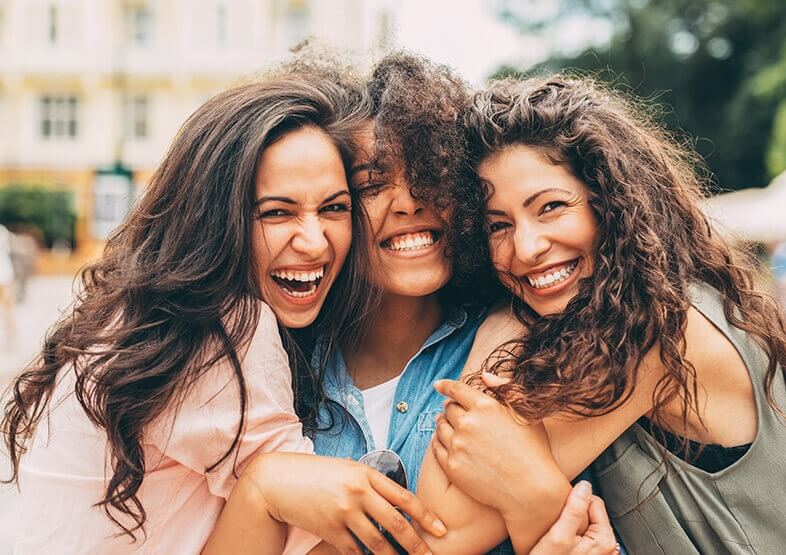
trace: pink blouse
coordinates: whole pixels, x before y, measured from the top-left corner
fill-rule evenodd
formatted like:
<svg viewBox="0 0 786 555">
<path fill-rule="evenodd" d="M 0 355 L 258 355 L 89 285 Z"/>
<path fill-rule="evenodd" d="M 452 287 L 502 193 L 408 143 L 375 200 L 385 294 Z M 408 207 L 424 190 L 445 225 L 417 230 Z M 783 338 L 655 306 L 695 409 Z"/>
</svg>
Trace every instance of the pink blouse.
<svg viewBox="0 0 786 555">
<path fill-rule="evenodd" d="M 19 484 L 22 496 L 21 521 L 14 553 L 169 554 L 198 554 L 206 542 L 236 480 L 233 470 L 235 463 L 238 476 L 255 454 L 272 451 L 313 452 L 312 442 L 303 436 L 301 425 L 294 411 L 290 372 L 273 313 L 268 306 L 262 303 L 259 324 L 242 360 L 248 395 L 246 425 L 236 458 L 233 453 L 209 474 L 205 471 L 229 449 L 237 429 L 239 414 L 238 388 L 230 364 L 223 362 L 213 366 L 186 395 L 179 410 L 166 412 L 146 429 L 144 445 L 147 470 L 138 496 L 146 512 L 146 539 L 132 543 L 95 503 L 104 497 L 107 476 L 111 476 L 105 433 L 90 422 L 74 394 L 74 371 L 62 371 L 46 417 L 41 421 L 20 466 Z M 304 554 L 319 543 L 320 538 L 290 526 L 285 553 Z"/>
</svg>

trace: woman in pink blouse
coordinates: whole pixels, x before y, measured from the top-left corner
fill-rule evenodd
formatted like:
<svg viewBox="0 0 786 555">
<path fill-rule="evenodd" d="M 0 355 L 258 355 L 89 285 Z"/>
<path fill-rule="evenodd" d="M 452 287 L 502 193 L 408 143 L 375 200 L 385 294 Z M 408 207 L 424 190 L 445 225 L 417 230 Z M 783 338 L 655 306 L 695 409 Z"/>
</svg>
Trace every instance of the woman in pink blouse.
<svg viewBox="0 0 786 555">
<path fill-rule="evenodd" d="M 362 233 L 363 221 L 354 211 L 345 172 L 351 156 L 351 137 L 368 113 L 364 91 L 323 71 L 301 67 L 280 70 L 255 83 L 232 88 L 207 102 L 187 120 L 134 210 L 109 240 L 102 258 L 82 272 L 83 290 L 72 308 L 48 335 L 41 355 L 14 381 L 1 426 L 23 497 L 16 553 L 200 553 L 238 478 L 257 454 L 273 451 L 313 452 L 296 414 L 289 362 L 302 360 L 303 344 L 284 330 L 285 351 L 276 322 L 285 328 L 311 328 L 334 344 L 352 332 L 367 299 L 356 284 L 364 253 L 351 250 L 352 232 Z M 319 537 L 263 517 L 252 515 L 266 535 L 261 551 L 305 553 L 320 541 Z M 296 369 L 298 393 L 307 394 L 319 387 L 318 377 L 304 366 Z"/>
</svg>

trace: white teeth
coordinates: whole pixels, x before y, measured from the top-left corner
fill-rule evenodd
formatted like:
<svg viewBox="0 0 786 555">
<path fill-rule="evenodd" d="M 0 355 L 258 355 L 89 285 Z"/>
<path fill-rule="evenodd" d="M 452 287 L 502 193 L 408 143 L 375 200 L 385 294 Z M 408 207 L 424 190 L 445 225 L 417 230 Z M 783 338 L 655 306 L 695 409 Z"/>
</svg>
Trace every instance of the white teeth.
<svg viewBox="0 0 786 555">
<path fill-rule="evenodd" d="M 533 288 L 541 289 L 563 282 L 574 272 L 578 265 L 578 261 L 574 261 L 568 265 L 558 270 L 554 270 L 551 272 L 537 278 L 526 276 L 529 283 Z"/>
<path fill-rule="evenodd" d="M 427 247 L 433 245 L 435 241 L 434 236 L 432 232 L 420 232 L 418 233 L 401 235 L 390 239 L 388 249 L 396 251 L 413 250 Z"/>
<path fill-rule="evenodd" d="M 272 276 L 291 281 L 310 282 L 320 279 L 324 276 L 325 267 L 324 266 L 314 271 L 309 272 L 297 271 L 275 270 L 271 272 Z"/>
</svg>

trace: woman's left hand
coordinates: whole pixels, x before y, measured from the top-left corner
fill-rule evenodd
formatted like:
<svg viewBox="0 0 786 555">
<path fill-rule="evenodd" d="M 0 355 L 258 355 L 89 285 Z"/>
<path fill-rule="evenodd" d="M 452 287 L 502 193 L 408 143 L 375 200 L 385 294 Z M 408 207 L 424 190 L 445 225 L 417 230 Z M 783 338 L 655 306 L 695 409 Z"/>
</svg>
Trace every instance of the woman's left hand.
<svg viewBox="0 0 786 555">
<path fill-rule="evenodd" d="M 498 510 L 508 522 L 538 509 L 538 503 L 554 492 L 548 491 L 553 481 L 567 482 L 552 456 L 543 424 L 524 424 L 514 419 L 509 409 L 491 397 L 461 382 L 440 379 L 434 386 L 437 391 L 449 398 L 444 414 L 437 417 L 437 431 L 432 446 L 435 457 L 450 481 L 476 500 Z"/>
</svg>

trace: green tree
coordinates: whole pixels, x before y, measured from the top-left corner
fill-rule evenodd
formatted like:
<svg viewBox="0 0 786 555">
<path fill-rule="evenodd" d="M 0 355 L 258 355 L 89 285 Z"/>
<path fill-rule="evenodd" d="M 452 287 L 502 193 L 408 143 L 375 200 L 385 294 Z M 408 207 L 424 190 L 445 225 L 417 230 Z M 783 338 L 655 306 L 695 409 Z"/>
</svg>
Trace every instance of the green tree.
<svg viewBox="0 0 786 555">
<path fill-rule="evenodd" d="M 45 245 L 50 248 L 56 241 L 64 241 L 73 247 L 75 242 L 76 211 L 74 207 L 73 194 L 69 191 L 54 189 L 28 184 L 12 184 L 0 189 L 0 223 L 8 227 L 32 227 L 38 230 Z"/>
<path fill-rule="evenodd" d="M 680 129 L 696 139 L 696 149 L 705 159 L 720 186 L 731 189 L 762 185 L 786 165 L 786 1 L 775 0 L 562 0 L 557 10 L 546 19 L 531 21 L 519 0 L 503 2 L 502 17 L 526 32 L 547 29 L 569 14 L 583 13 L 587 17 L 603 18 L 614 22 L 614 32 L 608 44 L 572 56 L 554 55 L 537 70 L 561 70 L 570 68 L 592 73 L 618 84 L 622 81 L 638 95 L 655 100 L 668 108 L 661 113 L 662 123 L 674 129 Z M 502 67 L 497 75 L 516 70 Z"/>
</svg>

